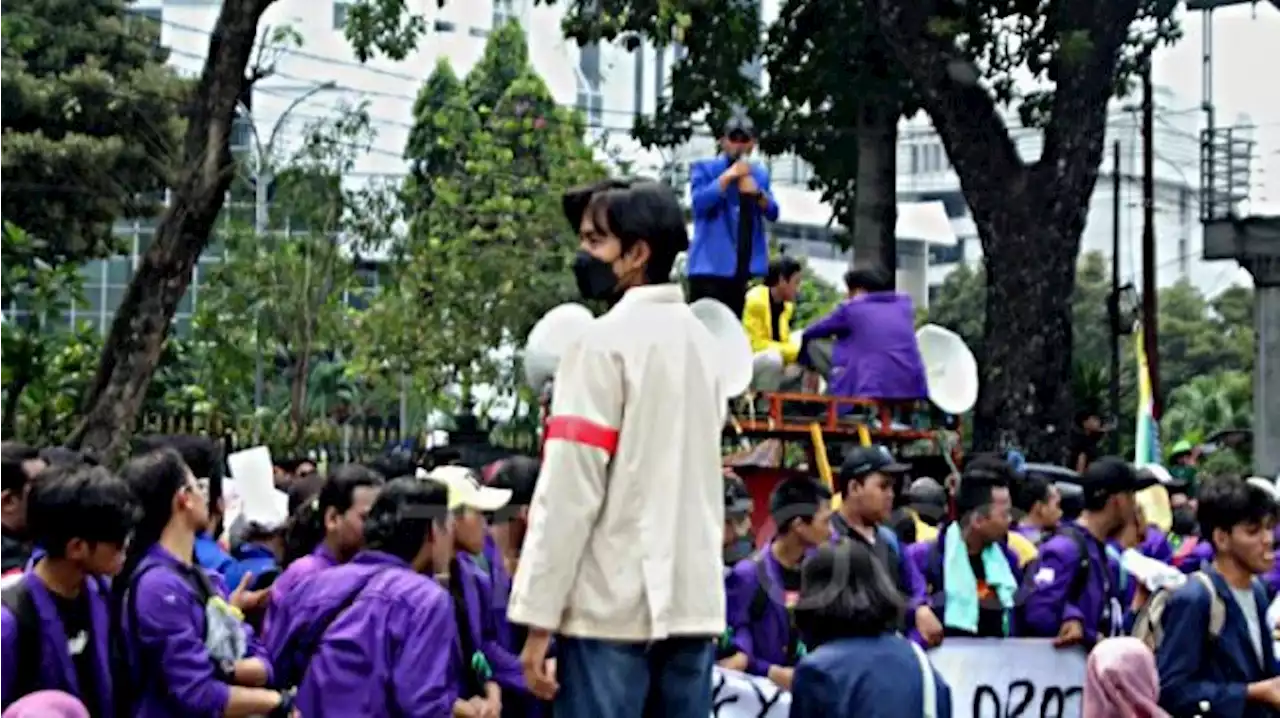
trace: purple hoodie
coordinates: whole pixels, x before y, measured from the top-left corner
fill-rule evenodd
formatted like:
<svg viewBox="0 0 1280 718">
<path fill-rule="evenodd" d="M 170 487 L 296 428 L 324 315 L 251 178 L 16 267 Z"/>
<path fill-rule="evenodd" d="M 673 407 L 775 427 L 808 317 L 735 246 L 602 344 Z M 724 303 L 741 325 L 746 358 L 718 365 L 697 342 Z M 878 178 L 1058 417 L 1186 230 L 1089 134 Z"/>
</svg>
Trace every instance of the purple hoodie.
<svg viewBox="0 0 1280 718">
<path fill-rule="evenodd" d="M 892 292 L 873 292 L 846 300 L 828 315 L 803 331 L 803 342 L 835 336 L 828 392 L 831 396 L 913 400 L 927 398 L 925 370 L 915 337 L 913 304 L 908 295 Z"/>
</svg>

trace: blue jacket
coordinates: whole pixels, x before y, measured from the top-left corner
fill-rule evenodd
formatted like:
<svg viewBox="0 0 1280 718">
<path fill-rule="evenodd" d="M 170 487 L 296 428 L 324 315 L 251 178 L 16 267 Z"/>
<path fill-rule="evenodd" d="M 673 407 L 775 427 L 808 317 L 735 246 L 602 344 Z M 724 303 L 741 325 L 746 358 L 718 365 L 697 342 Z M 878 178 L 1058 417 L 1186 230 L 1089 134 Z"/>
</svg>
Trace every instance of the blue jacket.
<svg viewBox="0 0 1280 718">
<path fill-rule="evenodd" d="M 74 662 L 68 648 L 68 640 L 54 599 L 45 585 L 33 572 L 27 572 L 19 580 L 26 584 L 41 630 L 40 666 L 35 674 L 38 690 L 58 690 L 83 699 Z M 96 696 L 85 702 L 97 705 L 96 715 L 114 717 L 113 690 L 110 654 L 111 627 L 108 595 L 104 592 L 106 581 L 87 580 L 83 589 L 87 594 L 90 609 L 91 643 L 85 650 L 91 650 L 97 671 L 95 677 Z M 1 615 L 3 641 L 1 694 L 4 708 L 23 696 L 18 694 L 18 663 L 20 659 L 18 619 L 5 607 Z"/>
<path fill-rule="evenodd" d="M 268 648 L 282 675 L 302 672 L 304 676 L 298 688 L 296 705 L 301 715 L 311 718 L 363 716 L 448 716 L 457 697 L 459 664 L 457 624 L 449 593 L 430 577 L 414 572 L 404 560 L 379 551 L 365 550 L 356 555 L 349 563 L 309 575 L 294 585 L 290 600 L 276 606 Z M 311 638 L 314 649 L 309 656 L 298 653 Z"/>
<path fill-rule="evenodd" d="M 723 190 L 717 180 L 732 164 L 727 156 L 721 155 L 713 158 L 696 161 L 690 167 L 691 200 L 693 217 L 693 237 L 688 254 L 687 273 L 691 277 L 703 276 L 733 278 L 737 271 L 740 196 L 735 184 Z M 763 210 L 756 204 L 749 201 L 748 210 L 758 215 L 754 224 L 752 250 L 749 269 L 750 275 L 758 277 L 766 274 L 768 261 L 768 247 L 763 220 L 776 221 L 779 215 L 779 208 L 770 191 L 769 171 L 761 165 L 753 164 L 751 174 L 763 195 L 767 198 L 767 207 Z"/>
<path fill-rule="evenodd" d="M 195 562 L 207 571 L 215 572 L 219 574 L 226 580 L 227 575 L 233 568 L 235 561 L 211 535 L 202 532 L 196 536 L 195 547 Z M 233 589 L 238 584 L 228 582 Z"/>
<path fill-rule="evenodd" d="M 233 550 L 232 561 L 223 574 L 227 585 L 234 590 L 246 574 L 252 574 L 250 588 L 263 585 L 264 576 L 273 580 L 278 576 L 280 569 L 275 553 L 267 546 L 256 543 L 246 543 L 238 546 Z"/>
<path fill-rule="evenodd" d="M 1155 653 L 1160 682 L 1160 705 L 1175 716 L 1197 715 L 1238 718 L 1269 718 L 1280 713 L 1260 704 L 1246 702 L 1247 684 L 1273 677 L 1277 674 L 1270 631 L 1265 619 L 1268 604 L 1262 582 L 1254 581 L 1253 592 L 1263 631 L 1261 660 L 1252 646 L 1245 617 L 1223 577 L 1210 566 L 1206 570 L 1226 608 L 1226 618 L 1221 635 L 1214 641 L 1207 636 L 1211 598 L 1207 588 L 1199 580 L 1188 580 L 1168 597 L 1162 617 L 1163 639 Z"/>
<path fill-rule="evenodd" d="M 230 686 L 217 675 L 205 643 L 206 607 L 188 575 L 190 571 L 203 569 L 186 565 L 158 544 L 148 550 L 133 575 L 122 610 L 121 624 L 126 643 L 130 673 L 137 682 L 138 700 L 131 714 L 136 718 L 210 718 L 223 715 L 229 696 Z M 265 658 L 265 653 L 251 629 L 247 627 L 248 657 Z M 226 600 L 226 589 L 219 576 L 209 576 L 212 589 Z M 267 662 L 269 683 L 271 665 Z"/>
<path fill-rule="evenodd" d="M 923 715 L 923 695 L 924 679 L 917 656 L 909 641 L 895 634 L 887 634 L 878 637 L 844 639 L 824 644 L 800 660 L 793 677 L 791 715 L 796 718 L 851 716 L 862 718 L 900 718 Z M 952 718 L 951 689 L 941 675 L 931 669 L 936 691 L 936 718 Z"/>
</svg>

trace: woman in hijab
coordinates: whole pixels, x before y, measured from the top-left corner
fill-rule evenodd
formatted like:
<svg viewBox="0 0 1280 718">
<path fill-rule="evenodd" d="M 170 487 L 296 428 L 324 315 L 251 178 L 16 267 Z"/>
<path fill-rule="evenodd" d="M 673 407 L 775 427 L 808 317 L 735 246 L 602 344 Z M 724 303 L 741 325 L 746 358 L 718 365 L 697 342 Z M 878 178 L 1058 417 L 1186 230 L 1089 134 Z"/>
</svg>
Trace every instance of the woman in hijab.
<svg viewBox="0 0 1280 718">
<path fill-rule="evenodd" d="M 1153 653 L 1139 640 L 1131 637 L 1118 637 L 1105 640 L 1096 645 L 1088 657 L 1084 690 L 1084 715 L 1090 718 L 1169 718 L 1169 714 L 1158 706 L 1159 678 Z"/>
<path fill-rule="evenodd" d="M 76 697 L 60 691 L 46 690 L 29 694 L 14 703 L 4 711 L 2 718 L 90 718 L 90 714 L 84 705 Z"/>
</svg>

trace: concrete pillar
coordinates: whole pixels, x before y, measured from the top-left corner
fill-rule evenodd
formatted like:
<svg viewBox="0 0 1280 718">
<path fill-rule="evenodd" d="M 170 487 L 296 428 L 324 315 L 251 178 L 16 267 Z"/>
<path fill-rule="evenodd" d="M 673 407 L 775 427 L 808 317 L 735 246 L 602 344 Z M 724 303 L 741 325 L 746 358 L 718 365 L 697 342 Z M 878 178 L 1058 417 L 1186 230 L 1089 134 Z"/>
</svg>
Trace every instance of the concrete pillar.
<svg viewBox="0 0 1280 718">
<path fill-rule="evenodd" d="M 1257 350 L 1254 371 L 1254 389 L 1253 454 L 1255 471 L 1264 477 L 1280 478 L 1280 266 L 1276 266 L 1272 284 L 1264 285 L 1255 277 L 1255 330 Z"/>
</svg>

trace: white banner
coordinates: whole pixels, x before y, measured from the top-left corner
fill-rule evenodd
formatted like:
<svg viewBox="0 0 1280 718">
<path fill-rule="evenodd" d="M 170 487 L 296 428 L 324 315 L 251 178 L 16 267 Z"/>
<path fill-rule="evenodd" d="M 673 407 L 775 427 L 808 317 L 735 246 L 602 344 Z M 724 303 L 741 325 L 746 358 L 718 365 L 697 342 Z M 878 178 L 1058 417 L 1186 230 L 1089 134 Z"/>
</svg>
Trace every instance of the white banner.
<svg viewBox="0 0 1280 718">
<path fill-rule="evenodd" d="M 935 668 L 946 680 L 951 690 L 953 715 L 958 718 L 1081 718 L 1082 690 L 1085 676 L 1086 654 L 1082 649 L 1055 649 L 1049 639 L 971 639 L 947 638 L 940 647 L 928 653 Z"/>
<path fill-rule="evenodd" d="M 789 692 L 782 690 L 766 678 L 755 677 L 741 672 L 714 667 L 713 672 L 712 718 L 788 718 L 790 713 L 791 697 Z"/>
</svg>

